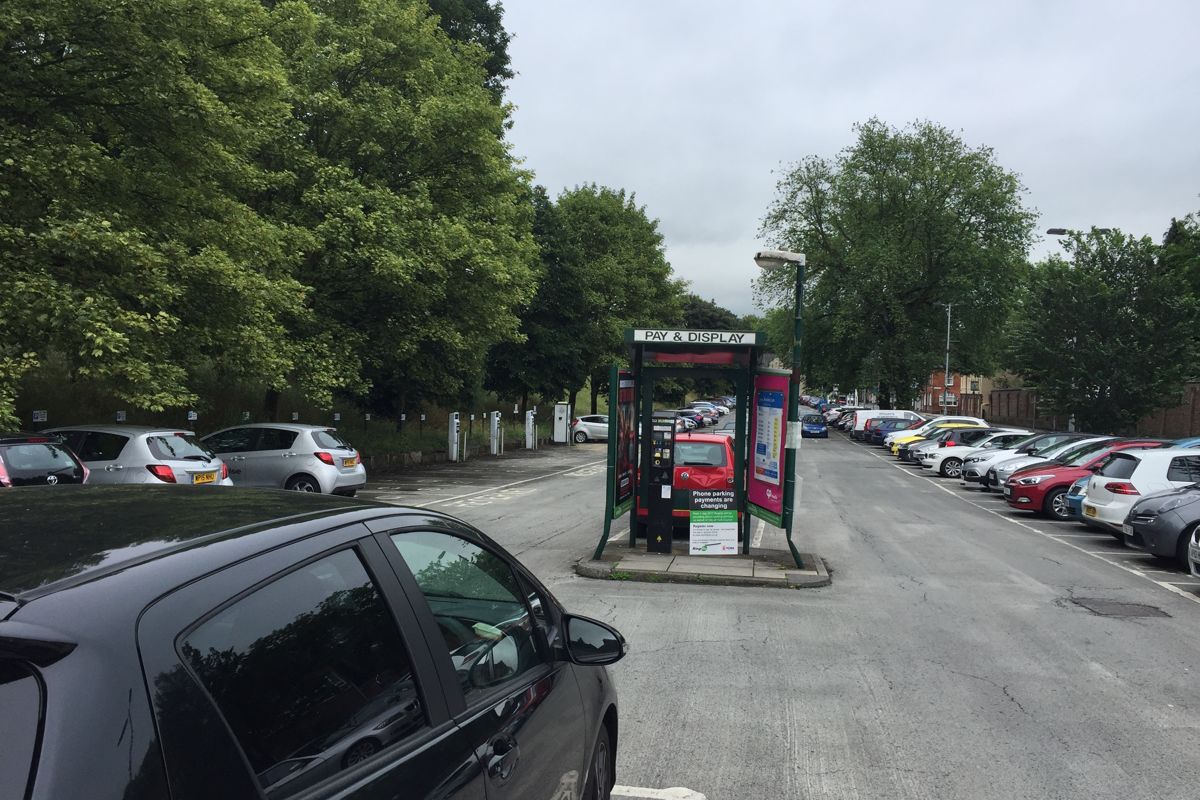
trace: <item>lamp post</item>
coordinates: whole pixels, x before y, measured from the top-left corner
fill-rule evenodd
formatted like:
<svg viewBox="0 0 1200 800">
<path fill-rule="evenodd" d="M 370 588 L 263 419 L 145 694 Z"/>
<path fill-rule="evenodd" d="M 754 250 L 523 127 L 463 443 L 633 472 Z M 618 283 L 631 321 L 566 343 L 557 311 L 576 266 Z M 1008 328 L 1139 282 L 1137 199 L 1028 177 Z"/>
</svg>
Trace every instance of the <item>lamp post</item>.
<svg viewBox="0 0 1200 800">
<path fill-rule="evenodd" d="M 947 391 L 950 387 L 949 363 L 951 336 L 951 321 L 952 303 L 936 303 L 936 305 L 941 305 L 945 306 L 947 315 L 946 330 L 945 360 L 944 365 L 943 383 L 941 395 L 943 416 L 948 415 L 948 402 Z"/>
</svg>

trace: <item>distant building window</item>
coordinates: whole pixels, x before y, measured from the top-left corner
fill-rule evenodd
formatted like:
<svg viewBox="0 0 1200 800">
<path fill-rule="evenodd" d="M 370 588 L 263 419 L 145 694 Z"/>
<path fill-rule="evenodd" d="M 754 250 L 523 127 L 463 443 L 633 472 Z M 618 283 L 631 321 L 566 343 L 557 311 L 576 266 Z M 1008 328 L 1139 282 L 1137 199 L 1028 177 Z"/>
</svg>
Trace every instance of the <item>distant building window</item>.
<svg viewBox="0 0 1200 800">
<path fill-rule="evenodd" d="M 979 393 L 980 389 L 980 382 L 977 380 L 971 380 L 970 383 L 970 393 Z"/>
</svg>

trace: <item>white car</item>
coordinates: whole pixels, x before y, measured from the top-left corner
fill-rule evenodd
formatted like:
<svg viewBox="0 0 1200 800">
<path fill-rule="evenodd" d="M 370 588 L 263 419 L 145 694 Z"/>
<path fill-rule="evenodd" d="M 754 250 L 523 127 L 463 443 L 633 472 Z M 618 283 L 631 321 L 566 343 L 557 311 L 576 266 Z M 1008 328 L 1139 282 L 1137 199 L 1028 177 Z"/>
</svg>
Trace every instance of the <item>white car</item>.
<svg viewBox="0 0 1200 800">
<path fill-rule="evenodd" d="M 1082 515 L 1088 522 L 1098 522 L 1124 533 L 1132 533 L 1132 527 L 1124 531 L 1123 524 L 1132 506 L 1146 495 L 1196 483 L 1194 476 L 1200 464 L 1200 456 L 1191 448 L 1166 448 L 1162 449 L 1129 449 L 1112 453 L 1089 482 L 1082 506 Z"/>
<path fill-rule="evenodd" d="M 609 433 L 608 416 L 596 414 L 580 416 L 574 420 L 571 425 L 573 440 L 578 443 L 582 443 L 590 441 L 607 441 Z"/>
<path fill-rule="evenodd" d="M 1005 483 L 1014 472 L 1027 466 L 1061 458 L 1064 464 L 1086 453 L 1098 451 L 1111 442 L 1116 441 L 1115 437 L 1101 436 L 1067 441 L 1047 449 L 1039 450 L 1036 455 L 1032 454 L 1007 459 L 991 465 L 985 475 L 984 488 L 990 491 L 993 485 L 998 491 L 1002 491 Z"/>
<path fill-rule="evenodd" d="M 938 447 L 925 453 L 925 458 L 920 462 L 920 466 L 929 468 L 944 477 L 953 478 L 960 478 L 965 460 L 976 453 L 1002 450 L 1027 438 L 1031 435 L 1030 431 L 1018 429 L 1000 429 L 992 432 L 971 446 Z"/>
<path fill-rule="evenodd" d="M 146 426 L 105 424 L 60 427 L 45 431 L 59 436 L 90 470 L 89 484 L 161 484 L 233 486 L 228 466 L 188 430 Z"/>
<path fill-rule="evenodd" d="M 985 427 L 989 424 L 981 418 L 966 416 L 940 416 L 929 419 L 924 425 L 917 428 L 900 430 L 887 434 L 884 438 L 884 446 L 890 448 L 894 443 L 895 439 L 913 436 L 923 436 L 939 424 L 952 423 L 959 423 L 976 425 Z"/>
<path fill-rule="evenodd" d="M 962 473 L 960 477 L 960 484 L 965 487 L 973 483 L 982 484 L 985 491 L 987 490 L 985 478 L 987 471 L 996 464 L 1004 460 L 1018 456 L 1032 454 L 1048 449 L 1068 440 L 1073 441 L 1085 438 L 1080 434 L 1061 432 L 1045 434 L 1033 434 L 1027 438 L 1014 443 L 1009 448 L 977 452 L 964 459 Z"/>
<path fill-rule="evenodd" d="M 867 410 L 860 410 L 855 412 L 853 426 L 851 430 L 851 438 L 860 440 L 864 438 L 867 423 L 874 419 L 902 419 L 913 421 L 921 419 L 920 415 L 915 412 L 901 409 L 871 409 Z"/>
</svg>

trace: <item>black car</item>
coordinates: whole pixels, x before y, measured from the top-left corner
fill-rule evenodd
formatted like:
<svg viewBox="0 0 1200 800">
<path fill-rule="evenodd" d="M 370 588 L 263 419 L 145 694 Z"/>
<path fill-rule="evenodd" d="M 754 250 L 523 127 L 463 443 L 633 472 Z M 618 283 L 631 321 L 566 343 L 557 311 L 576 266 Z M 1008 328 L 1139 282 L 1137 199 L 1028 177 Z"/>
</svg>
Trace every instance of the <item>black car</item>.
<svg viewBox="0 0 1200 800">
<path fill-rule="evenodd" d="M 605 624 L 568 614 L 533 576 L 484 534 L 446 515 L 342 498 L 279 491 L 138 486 L 77 487 L 0 492 L 0 711 L 5 739 L 0 751 L 0 798 L 163 799 L 329 797 L 364 799 L 610 797 L 617 744 L 617 696 L 604 667 L 624 655 L 624 639 Z"/>
<path fill-rule="evenodd" d="M 1182 569 L 1189 570 L 1188 547 L 1192 534 L 1200 525 L 1200 484 L 1194 484 L 1156 493 L 1134 503 L 1123 526 L 1124 541 L 1128 546 L 1146 551 L 1160 557 L 1174 560 Z"/>
<path fill-rule="evenodd" d="M 0 488 L 84 483 L 88 476 L 88 468 L 58 438 L 34 433 L 0 433 Z"/>
</svg>

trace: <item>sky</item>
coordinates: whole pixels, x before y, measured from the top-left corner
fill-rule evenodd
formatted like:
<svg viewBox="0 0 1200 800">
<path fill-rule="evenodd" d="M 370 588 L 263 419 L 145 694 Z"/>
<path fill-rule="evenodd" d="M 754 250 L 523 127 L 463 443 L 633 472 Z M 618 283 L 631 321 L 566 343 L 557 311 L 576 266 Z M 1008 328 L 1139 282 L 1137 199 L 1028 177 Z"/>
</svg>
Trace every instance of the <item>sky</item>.
<svg viewBox="0 0 1200 800">
<path fill-rule="evenodd" d="M 516 107 L 510 137 L 515 153 L 552 194 L 591 181 L 633 192 L 665 236 L 667 259 L 697 293 L 743 315 L 753 310 L 754 251 L 769 245 L 757 236 L 782 169 L 811 154 L 832 157 L 853 142 L 853 125 L 875 116 L 896 127 L 926 119 L 956 131 L 968 145 L 993 147 L 997 163 L 1018 174 L 1027 188 L 1024 203 L 1041 214 L 1033 259 L 1060 249 L 1045 228 L 1111 227 L 1160 240 L 1170 220 L 1200 209 L 1200 3 L 1153 0 L 1145 2 L 833 2 L 713 2 L 709 0 L 504 0 L 514 78 L 507 97 Z"/>
</svg>

